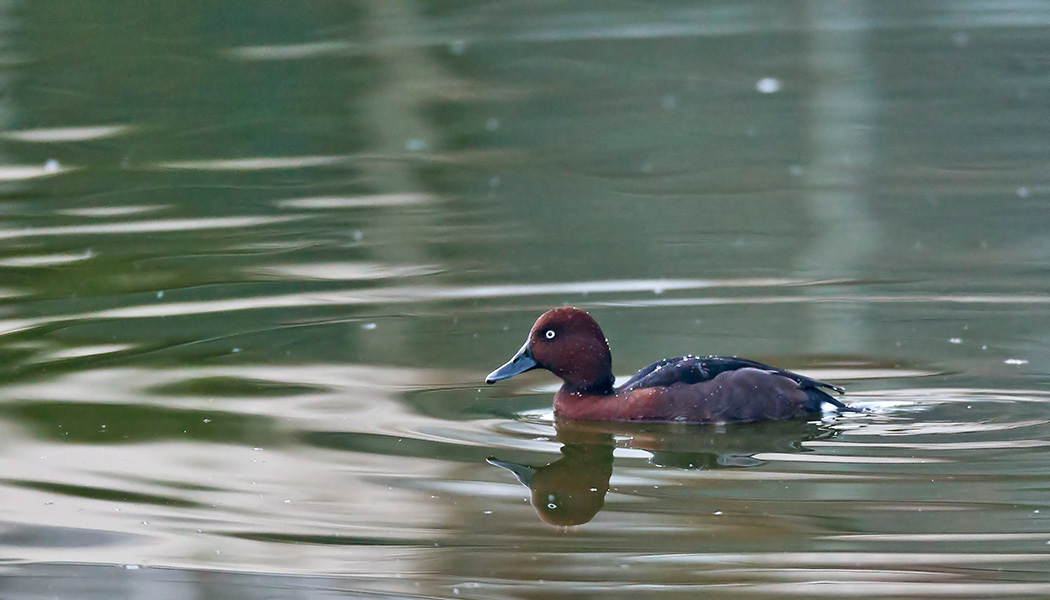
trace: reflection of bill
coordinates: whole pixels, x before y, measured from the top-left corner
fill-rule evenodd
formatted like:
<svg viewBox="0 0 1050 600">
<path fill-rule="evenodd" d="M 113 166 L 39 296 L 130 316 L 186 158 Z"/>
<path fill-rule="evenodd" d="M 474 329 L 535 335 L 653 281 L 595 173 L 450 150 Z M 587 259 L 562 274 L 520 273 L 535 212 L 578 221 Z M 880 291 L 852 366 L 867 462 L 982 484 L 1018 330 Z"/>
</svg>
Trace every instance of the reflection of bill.
<svg viewBox="0 0 1050 600">
<path fill-rule="evenodd" d="M 588 523 L 603 508 L 613 469 L 614 449 L 619 446 L 651 452 L 650 462 L 655 465 L 694 469 L 740 468 L 764 464 L 753 455 L 764 453 L 791 453 L 806 452 L 802 442 L 835 436 L 834 430 L 819 423 L 799 421 L 781 421 L 731 425 L 720 427 L 661 424 L 632 424 L 557 420 L 557 439 L 562 443 L 561 458 L 540 467 L 490 458 L 488 462 L 509 471 L 531 491 L 531 502 L 541 520 L 552 525 L 564 527 Z"/>
</svg>

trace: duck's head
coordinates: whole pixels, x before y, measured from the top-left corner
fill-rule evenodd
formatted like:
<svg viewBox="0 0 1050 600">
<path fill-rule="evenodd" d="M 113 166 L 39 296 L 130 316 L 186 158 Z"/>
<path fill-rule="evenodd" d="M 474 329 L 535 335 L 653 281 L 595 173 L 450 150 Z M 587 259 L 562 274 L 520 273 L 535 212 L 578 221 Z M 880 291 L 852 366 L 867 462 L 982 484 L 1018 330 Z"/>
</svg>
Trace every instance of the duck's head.
<svg viewBox="0 0 1050 600">
<path fill-rule="evenodd" d="M 528 339 L 518 352 L 505 364 L 487 376 L 486 383 L 490 384 L 536 368 L 546 369 L 562 379 L 570 390 L 602 394 L 611 393 L 614 379 L 611 368 L 611 354 L 605 337 L 596 321 L 584 311 L 569 306 L 551 310 L 541 315 L 531 329 Z"/>
</svg>

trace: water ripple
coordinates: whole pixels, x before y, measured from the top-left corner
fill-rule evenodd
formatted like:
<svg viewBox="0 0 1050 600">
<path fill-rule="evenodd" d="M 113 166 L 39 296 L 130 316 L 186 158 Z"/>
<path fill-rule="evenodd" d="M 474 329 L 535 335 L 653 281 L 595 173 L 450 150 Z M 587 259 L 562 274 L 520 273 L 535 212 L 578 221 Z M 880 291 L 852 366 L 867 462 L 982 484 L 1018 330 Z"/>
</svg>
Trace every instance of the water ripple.
<svg viewBox="0 0 1050 600">
<path fill-rule="evenodd" d="M 295 198 L 279 200 L 273 202 L 277 207 L 313 210 L 322 209 L 340 209 L 366 207 L 383 207 L 413 205 L 433 202 L 436 198 L 423 194 L 409 194 L 387 194 L 363 196 L 330 196 Z"/>
<path fill-rule="evenodd" d="M 50 161 L 40 165 L 0 165 L 0 182 L 7 181 L 20 181 L 54 176 L 75 170 L 74 168 L 61 166 L 57 163 Z"/>
<path fill-rule="evenodd" d="M 29 268 L 34 268 L 61 265 L 87 260 L 94 257 L 95 253 L 90 249 L 82 252 L 39 255 L 15 256 L 0 259 L 0 267 Z"/>
<path fill-rule="evenodd" d="M 262 278 L 287 279 L 296 281 L 313 280 L 358 281 L 417 277 L 439 273 L 443 270 L 435 265 L 388 265 L 358 261 L 328 263 L 318 262 L 250 267 L 247 271 Z"/>
<path fill-rule="evenodd" d="M 354 156 L 346 155 L 331 155 L 329 156 L 298 156 L 276 157 L 252 157 L 233 159 L 194 160 L 174 161 L 163 161 L 145 165 L 151 169 L 203 171 L 261 171 L 327 167 L 342 165 L 354 160 Z"/>
<path fill-rule="evenodd" d="M 44 128 L 3 132 L 0 136 L 6 139 L 26 142 L 41 143 L 76 142 L 110 138 L 125 134 L 131 131 L 133 127 L 126 125 L 110 125 L 106 126 L 82 126 L 59 128 Z"/>
<path fill-rule="evenodd" d="M 87 225 L 58 226 L 14 229 L 0 229 L 0 239 L 11 239 L 57 236 L 131 234 L 152 233 L 238 228 L 283 223 L 302 219 L 302 216 L 238 216 L 236 217 L 223 217 L 188 219 L 161 219 Z"/>
</svg>

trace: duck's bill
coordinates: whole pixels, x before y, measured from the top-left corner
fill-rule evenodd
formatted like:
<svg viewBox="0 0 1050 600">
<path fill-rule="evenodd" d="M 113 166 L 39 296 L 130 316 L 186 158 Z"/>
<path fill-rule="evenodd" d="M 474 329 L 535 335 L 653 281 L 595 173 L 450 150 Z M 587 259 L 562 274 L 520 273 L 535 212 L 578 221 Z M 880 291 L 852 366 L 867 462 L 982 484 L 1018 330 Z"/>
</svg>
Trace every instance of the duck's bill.
<svg viewBox="0 0 1050 600">
<path fill-rule="evenodd" d="M 527 341 L 518 352 L 505 364 L 491 373 L 486 378 L 486 383 L 491 384 L 501 380 L 507 379 L 521 373 L 537 368 L 539 366 L 532 356 Z"/>
</svg>

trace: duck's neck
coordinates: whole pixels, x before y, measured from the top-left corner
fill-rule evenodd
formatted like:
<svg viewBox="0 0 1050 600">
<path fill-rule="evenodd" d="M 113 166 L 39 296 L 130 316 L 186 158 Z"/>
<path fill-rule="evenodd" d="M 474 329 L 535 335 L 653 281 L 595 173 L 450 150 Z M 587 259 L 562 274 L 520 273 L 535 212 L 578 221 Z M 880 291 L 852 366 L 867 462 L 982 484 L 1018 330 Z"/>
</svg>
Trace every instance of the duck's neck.
<svg viewBox="0 0 1050 600">
<path fill-rule="evenodd" d="M 611 372 L 608 375 L 594 381 L 576 383 L 565 379 L 560 391 L 564 394 L 586 395 L 597 396 L 610 396 L 614 394 L 614 378 Z"/>
<path fill-rule="evenodd" d="M 626 403 L 612 391 L 604 394 L 578 390 L 573 392 L 569 385 L 564 385 L 555 395 L 553 405 L 555 417 L 571 420 L 628 420 L 624 412 L 630 406 Z"/>
</svg>

